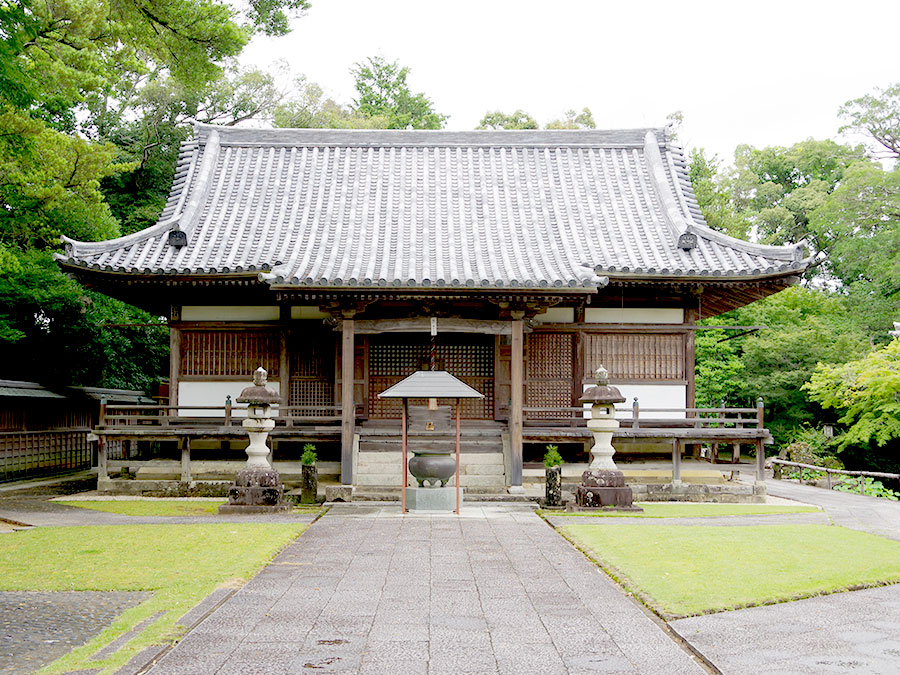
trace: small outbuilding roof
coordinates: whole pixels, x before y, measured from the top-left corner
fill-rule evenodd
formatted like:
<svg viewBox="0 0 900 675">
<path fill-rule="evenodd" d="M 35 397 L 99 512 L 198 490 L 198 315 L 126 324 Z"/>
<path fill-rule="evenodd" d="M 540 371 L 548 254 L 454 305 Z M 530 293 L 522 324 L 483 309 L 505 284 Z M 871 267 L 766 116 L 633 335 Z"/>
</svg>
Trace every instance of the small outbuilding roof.
<svg viewBox="0 0 900 675">
<path fill-rule="evenodd" d="M 756 280 L 801 273 L 809 264 L 797 247 L 765 246 L 735 239 L 707 228 L 693 192 L 682 150 L 670 142 L 663 129 L 548 131 L 479 131 L 471 132 L 293 129 L 255 129 L 198 125 L 195 138 L 183 144 L 170 197 L 157 225 L 120 238 L 101 242 L 80 242 L 65 238 L 66 252 L 57 257 L 69 269 L 147 276 L 244 276 L 277 287 L 347 288 L 351 287 L 513 289 L 571 288 L 591 292 L 611 279 L 723 279 Z"/>
<path fill-rule="evenodd" d="M 484 395 L 446 371 L 418 371 L 378 394 L 378 398 L 484 398 Z"/>
</svg>

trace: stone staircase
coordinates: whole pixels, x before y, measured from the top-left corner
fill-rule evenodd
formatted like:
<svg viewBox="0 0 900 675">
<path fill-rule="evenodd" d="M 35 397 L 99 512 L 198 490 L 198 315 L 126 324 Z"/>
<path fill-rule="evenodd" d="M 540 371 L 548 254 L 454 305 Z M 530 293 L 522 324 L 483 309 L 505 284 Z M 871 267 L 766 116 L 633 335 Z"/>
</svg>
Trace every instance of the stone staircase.
<svg viewBox="0 0 900 675">
<path fill-rule="evenodd" d="M 355 459 L 355 482 L 354 499 L 398 499 L 401 483 L 402 445 L 397 424 L 390 427 L 364 427 L 359 430 L 359 444 Z M 506 494 L 502 428 L 466 428 L 465 423 L 461 431 L 460 482 L 466 493 L 472 495 Z M 442 411 L 422 413 L 411 407 L 409 443 L 410 448 L 425 446 L 453 452 L 456 444 L 455 429 L 449 418 L 449 412 Z M 416 486 L 415 479 L 407 473 L 408 486 Z M 426 421 L 431 421 L 434 428 L 425 429 Z M 455 486 L 455 477 L 451 477 L 448 485 Z"/>
</svg>

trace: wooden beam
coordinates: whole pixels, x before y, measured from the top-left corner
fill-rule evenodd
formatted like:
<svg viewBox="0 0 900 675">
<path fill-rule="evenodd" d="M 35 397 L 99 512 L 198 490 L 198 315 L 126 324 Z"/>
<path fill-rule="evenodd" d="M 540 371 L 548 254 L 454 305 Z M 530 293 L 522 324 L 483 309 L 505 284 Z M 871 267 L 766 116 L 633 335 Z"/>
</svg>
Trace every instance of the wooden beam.
<svg viewBox="0 0 900 675">
<path fill-rule="evenodd" d="M 290 365 L 288 349 L 288 328 L 283 326 L 280 333 L 279 374 L 280 397 L 281 397 L 280 405 L 283 409 L 289 405 L 290 397 Z"/>
<path fill-rule="evenodd" d="M 409 332 L 430 333 L 431 328 L 430 317 L 418 317 L 416 318 L 361 320 L 355 322 L 355 333 L 360 334 L 374 334 L 394 332 Z M 438 333 L 475 333 L 499 335 L 510 335 L 510 321 L 503 321 L 449 318 L 438 318 Z"/>
<path fill-rule="evenodd" d="M 341 484 L 346 485 L 353 485 L 353 468 L 352 464 L 353 450 L 353 433 L 355 422 L 354 389 L 354 356 L 355 328 L 353 319 L 345 318 L 342 323 L 341 376 L 341 397 L 342 415 L 341 438 Z"/>
<path fill-rule="evenodd" d="M 511 387 L 509 420 L 511 452 L 511 474 L 509 478 L 511 487 L 522 489 L 523 435 L 524 371 L 524 322 L 520 319 L 510 322 L 511 332 Z"/>
</svg>

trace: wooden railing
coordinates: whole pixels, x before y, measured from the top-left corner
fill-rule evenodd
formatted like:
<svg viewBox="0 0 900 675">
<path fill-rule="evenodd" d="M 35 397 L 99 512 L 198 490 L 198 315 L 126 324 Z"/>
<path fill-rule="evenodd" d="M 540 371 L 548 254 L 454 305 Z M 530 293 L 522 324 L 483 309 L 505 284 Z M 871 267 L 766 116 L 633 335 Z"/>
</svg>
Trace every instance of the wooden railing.
<svg viewBox="0 0 900 675">
<path fill-rule="evenodd" d="M 827 489 L 832 489 L 832 480 L 831 475 L 836 474 L 861 477 L 883 478 L 896 480 L 900 481 L 900 474 L 894 473 L 867 471 L 855 471 L 825 467 L 789 461 L 777 458 L 773 458 L 771 461 L 773 465 L 773 477 L 776 479 L 782 479 L 782 466 L 797 467 L 801 469 L 799 481 L 802 485 L 803 480 L 802 469 L 805 469 L 821 473 L 826 473 Z M 859 489 L 861 495 L 865 495 L 865 480 L 860 480 Z"/>
<path fill-rule="evenodd" d="M 123 429 L 129 430 L 144 427 L 158 428 L 213 427 L 240 427 L 242 421 L 246 416 L 247 406 L 226 403 L 222 406 L 206 406 L 189 404 L 175 405 L 113 405 L 101 404 L 98 430 Z M 278 407 L 273 409 L 273 417 L 277 427 L 285 427 L 289 428 L 313 424 L 332 424 L 341 422 L 341 406 L 309 405 Z"/>
<path fill-rule="evenodd" d="M 635 398 L 635 404 L 626 408 L 616 408 L 616 418 L 622 427 L 628 427 L 632 429 L 649 428 L 737 429 L 764 429 L 764 407 L 761 398 L 755 408 L 730 408 L 726 407 L 706 408 L 641 408 Z M 591 410 L 585 407 L 555 407 L 527 406 L 523 408 L 524 424 L 528 426 L 565 426 L 576 427 L 585 426 Z"/>
</svg>

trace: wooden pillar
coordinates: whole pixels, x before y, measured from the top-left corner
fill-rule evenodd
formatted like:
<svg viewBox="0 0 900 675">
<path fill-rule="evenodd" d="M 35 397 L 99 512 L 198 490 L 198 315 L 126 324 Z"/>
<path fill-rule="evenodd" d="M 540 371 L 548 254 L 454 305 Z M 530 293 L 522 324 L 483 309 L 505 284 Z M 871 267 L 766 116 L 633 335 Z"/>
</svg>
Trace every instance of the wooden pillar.
<svg viewBox="0 0 900 675">
<path fill-rule="evenodd" d="M 342 324 L 341 379 L 342 428 L 341 439 L 341 484 L 346 485 L 353 485 L 353 434 L 355 422 L 354 388 L 354 320 L 350 318 L 344 318 Z"/>
<path fill-rule="evenodd" d="M 190 445 L 190 438 L 185 436 L 179 438 L 181 453 L 181 481 L 189 483 L 192 479 L 191 470 Z"/>
<path fill-rule="evenodd" d="M 756 444 L 756 480 L 759 482 L 765 482 L 765 451 L 764 444 L 762 439 L 757 439 Z M 829 490 L 830 488 L 830 473 L 827 475 L 829 483 Z"/>
<path fill-rule="evenodd" d="M 732 444 L 732 464 L 739 464 L 741 459 L 741 447 L 740 443 L 736 442 Z"/>
<path fill-rule="evenodd" d="M 106 480 L 109 478 L 108 471 L 108 456 L 107 441 L 105 437 L 101 435 L 98 441 L 98 480 Z"/>
<path fill-rule="evenodd" d="M 522 491 L 523 435 L 524 360 L 524 323 L 520 317 L 516 317 L 514 312 L 514 319 L 511 323 L 511 386 L 509 428 L 510 429 L 511 473 L 509 478 L 511 489 Z"/>
<path fill-rule="evenodd" d="M 174 406 L 178 405 L 178 384 L 180 375 L 181 363 L 181 329 L 176 325 L 170 325 L 170 357 L 169 380 L 169 405 Z"/>
<path fill-rule="evenodd" d="M 290 398 L 290 366 L 288 350 L 288 330 L 287 326 L 283 325 L 280 334 L 279 375 L 280 397 L 281 399 L 280 404 L 281 408 L 285 408 L 289 406 Z M 288 309 L 287 313 L 289 318 L 289 307 L 282 307 L 282 310 Z M 280 416 L 286 416 L 283 411 Z M 282 311 L 282 318 L 284 315 L 284 311 Z"/>
<path fill-rule="evenodd" d="M 672 459 L 673 465 L 673 478 L 672 480 L 673 484 L 681 484 L 681 440 L 676 437 L 673 441 Z"/>
</svg>

